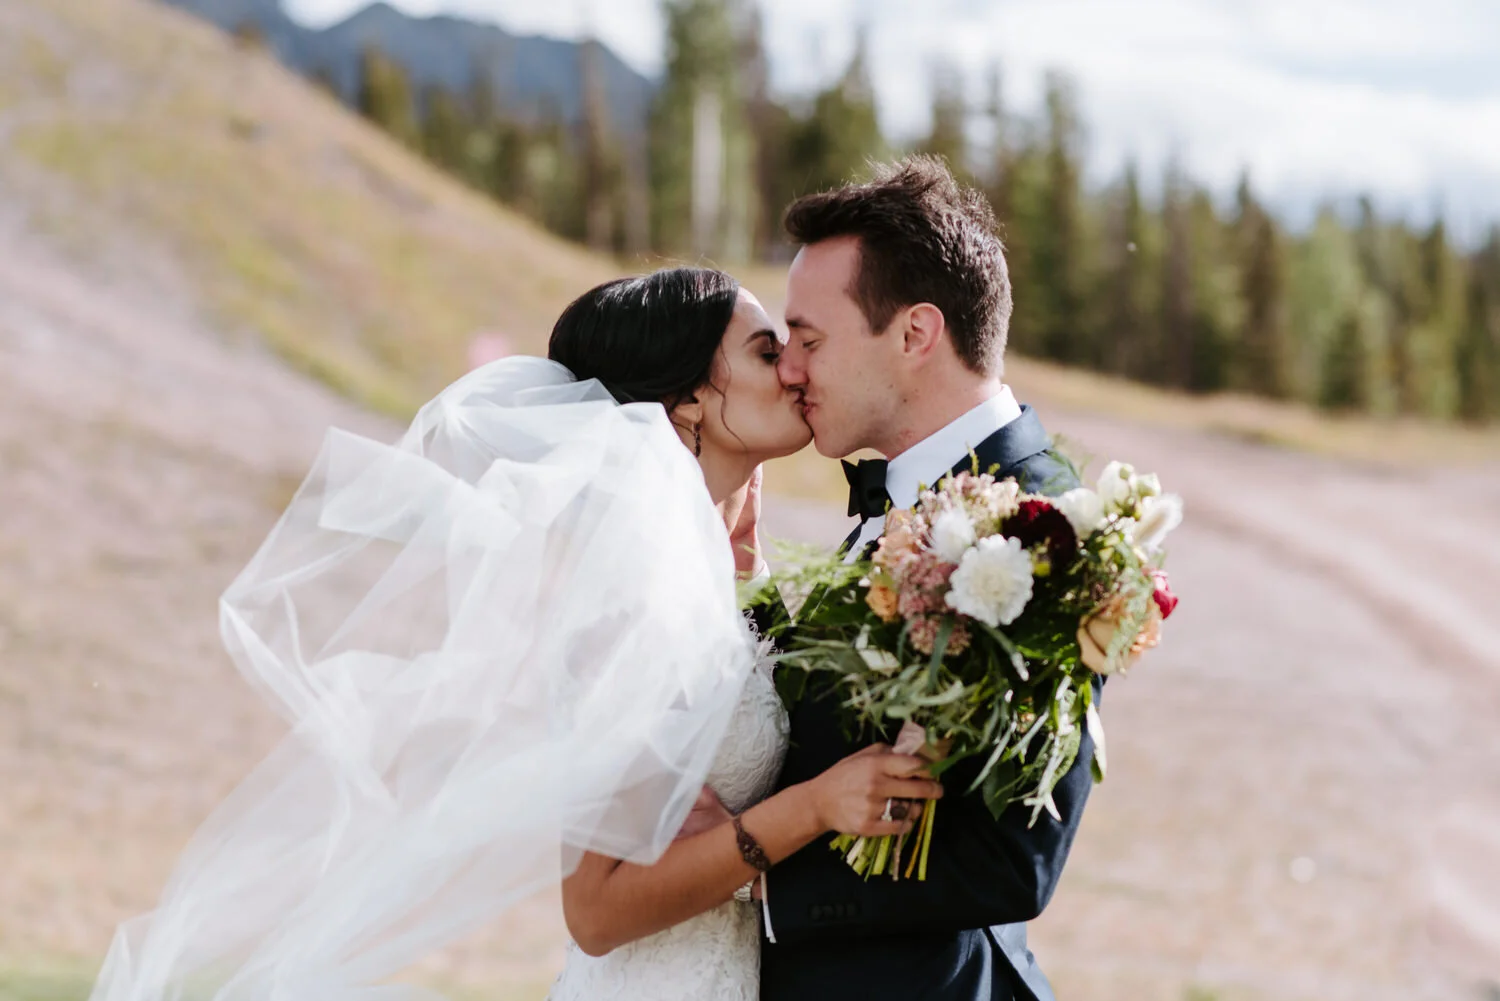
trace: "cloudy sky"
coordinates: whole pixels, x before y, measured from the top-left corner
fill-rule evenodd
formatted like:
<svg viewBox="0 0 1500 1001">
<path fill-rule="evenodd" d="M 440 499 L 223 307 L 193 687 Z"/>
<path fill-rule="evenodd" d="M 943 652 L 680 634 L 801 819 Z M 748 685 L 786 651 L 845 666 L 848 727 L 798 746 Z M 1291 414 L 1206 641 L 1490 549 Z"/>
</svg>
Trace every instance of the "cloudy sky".
<svg viewBox="0 0 1500 1001">
<path fill-rule="evenodd" d="M 1064 68 L 1078 81 L 1089 139 L 1089 163 L 1095 180 L 1113 176 L 1128 155 L 1139 159 L 1147 176 L 1156 176 L 1175 150 L 1194 176 L 1227 195 L 1242 167 L 1248 167 L 1257 186 L 1293 217 L 1303 217 L 1326 196 L 1370 191 L 1385 210 L 1427 219 L 1439 207 L 1462 235 L 1474 236 L 1483 220 L 1500 219 L 1500 4 L 1492 0 L 990 0 L 763 0 L 777 90 L 790 94 L 807 91 L 837 75 L 850 54 L 855 23 L 868 22 L 883 123 L 894 137 L 919 135 L 925 127 L 933 65 L 940 62 L 963 68 L 977 91 L 993 59 L 1003 67 L 1007 103 L 1024 114 L 1036 110 L 1044 70 Z M 658 73 L 663 56 L 657 0 L 391 0 L 410 14 L 452 13 L 496 22 L 514 31 L 576 38 L 590 19 L 605 42 L 643 72 Z M 363 0 L 283 0 L 291 14 L 313 25 L 332 22 L 365 5 Z"/>
</svg>

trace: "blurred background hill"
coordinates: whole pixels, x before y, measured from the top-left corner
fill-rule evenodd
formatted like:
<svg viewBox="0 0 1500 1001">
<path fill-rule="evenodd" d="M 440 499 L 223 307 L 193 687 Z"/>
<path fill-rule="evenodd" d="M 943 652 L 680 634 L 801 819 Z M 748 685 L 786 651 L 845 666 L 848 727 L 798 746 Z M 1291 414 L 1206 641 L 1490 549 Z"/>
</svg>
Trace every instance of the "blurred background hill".
<svg viewBox="0 0 1500 1001">
<path fill-rule="evenodd" d="M 1076 83 L 1049 76 L 1039 116 L 1006 107 L 1001 89 L 937 74 L 928 134 L 902 141 L 883 134 L 864 48 L 817 92 L 773 93 L 753 6 L 681 0 L 663 6 L 665 72 L 648 78 L 594 40 L 548 41 L 453 17 L 416 18 L 381 5 L 313 30 L 268 0 L 0 0 L 0 596 L 0 1000 L 81 997 L 115 923 L 148 907 L 190 831 L 281 732 L 222 657 L 212 606 L 289 498 L 330 423 L 389 439 L 419 403 L 470 365 L 477 339 L 539 353 L 558 310 L 590 284 L 667 259 L 713 259 L 741 275 L 777 315 L 787 253 L 774 228 L 785 200 L 860 171 L 866 158 L 913 146 L 943 153 L 989 193 L 1005 228 L 1019 299 L 1007 380 L 1082 449 L 1154 467 L 1187 498 L 1190 516 L 1172 559 L 1185 607 L 1159 657 L 1109 694 L 1112 779 L 1098 791 L 1062 890 L 1034 936 L 1062 997 L 1097 999 L 1463 999 L 1500 997 L 1500 640 L 1491 611 L 1500 574 L 1499 243 L 1485 221 L 1406 220 L 1348 192 L 1308 222 L 1285 221 L 1249 180 L 1227 201 L 1174 170 L 1156 182 L 1123 164 L 1113 183 L 1089 182 Z M 420 976 L 479 998 L 540 998 L 561 948 L 556 909 L 547 901 L 427 966 Z M 773 533 L 827 543 L 842 536 L 838 467 L 807 452 L 771 470 Z"/>
</svg>

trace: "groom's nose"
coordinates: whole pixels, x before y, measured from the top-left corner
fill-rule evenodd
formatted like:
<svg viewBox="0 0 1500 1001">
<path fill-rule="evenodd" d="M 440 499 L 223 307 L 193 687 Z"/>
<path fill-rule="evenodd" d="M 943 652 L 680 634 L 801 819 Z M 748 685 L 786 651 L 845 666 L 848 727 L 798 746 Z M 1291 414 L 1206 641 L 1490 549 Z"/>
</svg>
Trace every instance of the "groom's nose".
<svg viewBox="0 0 1500 1001">
<path fill-rule="evenodd" d="M 806 383 L 806 352 L 794 339 L 784 347 L 777 364 L 777 374 L 783 385 L 789 388 L 803 388 Z"/>
</svg>

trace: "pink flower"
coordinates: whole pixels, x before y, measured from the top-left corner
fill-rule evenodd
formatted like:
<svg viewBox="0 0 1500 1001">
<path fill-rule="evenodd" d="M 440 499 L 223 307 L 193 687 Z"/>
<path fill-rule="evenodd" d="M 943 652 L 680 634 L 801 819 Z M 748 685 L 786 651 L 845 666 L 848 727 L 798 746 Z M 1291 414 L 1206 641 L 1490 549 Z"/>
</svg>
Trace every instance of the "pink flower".
<svg viewBox="0 0 1500 1001">
<path fill-rule="evenodd" d="M 907 635 L 908 641 L 915 650 L 929 656 L 933 653 L 941 623 L 941 619 L 934 617 L 923 617 L 912 622 Z M 969 648 L 972 638 L 968 629 L 962 623 L 955 623 L 949 637 L 944 656 L 961 654 Z"/>
<path fill-rule="evenodd" d="M 946 654 L 961 654 L 969 648 L 971 641 L 971 635 L 967 627 L 961 623 L 956 623 L 949 639 Z"/>
<path fill-rule="evenodd" d="M 956 564 L 933 559 L 914 574 L 914 582 L 920 587 L 927 590 L 945 590 L 956 568 Z"/>
<path fill-rule="evenodd" d="M 930 613 L 938 610 L 940 606 L 932 595 L 922 590 L 913 588 L 904 588 L 899 594 L 897 607 L 901 617 L 910 620 L 916 620 Z"/>
<path fill-rule="evenodd" d="M 922 654 L 930 655 L 933 651 L 938 630 L 938 620 L 928 617 L 923 617 L 912 621 L 907 636 L 908 641 L 913 648 Z"/>
</svg>

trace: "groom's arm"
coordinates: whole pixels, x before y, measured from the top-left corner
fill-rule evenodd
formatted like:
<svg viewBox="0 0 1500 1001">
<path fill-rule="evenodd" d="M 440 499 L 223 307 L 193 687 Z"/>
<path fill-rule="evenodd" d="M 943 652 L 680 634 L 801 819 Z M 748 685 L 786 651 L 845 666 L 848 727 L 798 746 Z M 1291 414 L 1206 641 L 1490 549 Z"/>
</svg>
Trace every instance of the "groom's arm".
<svg viewBox="0 0 1500 1001">
<path fill-rule="evenodd" d="M 978 794 L 957 795 L 972 782 L 980 766 L 975 761 L 957 765 L 944 781 L 949 793 L 937 806 L 926 881 L 859 876 L 821 838 L 777 866 L 768 877 L 766 892 L 770 930 L 778 944 L 925 931 L 951 931 L 1030 921 L 1044 910 L 1058 883 L 1093 783 L 1090 765 L 1094 745 L 1085 732 L 1075 763 L 1055 787 L 1054 798 L 1061 820 L 1043 812 L 1030 828 L 1031 808 L 1016 804 L 994 819 Z"/>
</svg>

